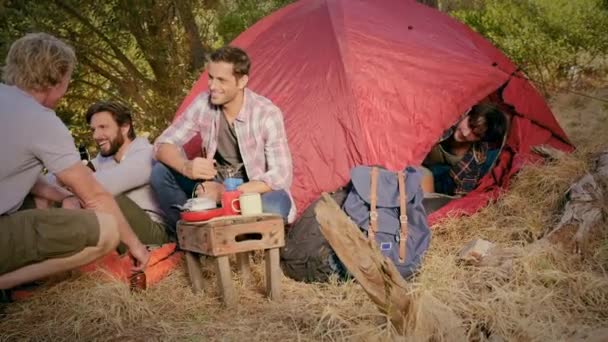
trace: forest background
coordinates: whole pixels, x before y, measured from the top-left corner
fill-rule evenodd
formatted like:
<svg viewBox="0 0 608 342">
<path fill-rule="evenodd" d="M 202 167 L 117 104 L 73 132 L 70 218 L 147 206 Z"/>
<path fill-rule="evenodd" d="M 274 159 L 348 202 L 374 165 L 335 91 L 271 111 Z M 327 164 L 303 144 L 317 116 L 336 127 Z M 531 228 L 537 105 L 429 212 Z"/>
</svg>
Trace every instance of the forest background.
<svg viewBox="0 0 608 342">
<path fill-rule="evenodd" d="M 84 116 L 87 106 L 99 100 L 117 100 L 128 104 L 133 110 L 138 133 L 153 139 L 170 123 L 177 108 L 205 67 L 207 55 L 213 50 L 231 42 L 237 35 L 269 13 L 289 4 L 293 0 L 119 0 L 97 1 L 63 0 L 0 0 L 0 56 L 6 56 L 11 43 L 28 32 L 45 31 L 70 43 L 76 50 L 78 63 L 68 92 L 56 112 L 70 129 L 76 141 L 94 148 Z M 608 24 L 608 0 L 422 0 L 420 1 L 450 14 L 479 32 L 501 49 L 534 81 L 537 87 L 547 94 L 559 87 L 572 88 L 581 87 L 580 81 L 583 76 L 605 72 L 608 49 L 608 35 L 604 32 Z"/>
</svg>

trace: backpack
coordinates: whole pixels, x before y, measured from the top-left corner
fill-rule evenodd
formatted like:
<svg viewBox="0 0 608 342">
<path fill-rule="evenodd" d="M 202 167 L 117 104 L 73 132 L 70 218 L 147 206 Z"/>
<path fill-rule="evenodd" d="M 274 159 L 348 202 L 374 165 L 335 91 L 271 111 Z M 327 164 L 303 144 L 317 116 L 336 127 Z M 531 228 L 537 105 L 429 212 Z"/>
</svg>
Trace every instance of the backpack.
<svg viewBox="0 0 608 342">
<path fill-rule="evenodd" d="M 359 166 L 351 169 L 351 179 L 352 187 L 343 205 L 343 209 L 347 214 L 367 235 L 371 239 L 375 240 L 382 254 L 391 260 L 404 278 L 410 277 L 420 266 L 423 256 L 430 244 L 431 236 L 423 203 L 423 193 L 421 187 L 422 173 L 418 170 L 408 166 L 403 172 L 393 172 L 377 167 Z"/>
<path fill-rule="evenodd" d="M 312 282 L 326 282 L 332 274 L 344 275 L 346 271 L 339 261 L 333 250 L 322 234 L 319 227 L 314 210 L 320 198 L 311 203 L 298 219 L 288 228 L 285 237 L 285 246 L 280 249 L 281 265 L 283 271 L 285 275 L 297 281 Z M 349 191 L 348 187 L 343 187 L 330 194 L 339 206 L 341 207 Z"/>
</svg>

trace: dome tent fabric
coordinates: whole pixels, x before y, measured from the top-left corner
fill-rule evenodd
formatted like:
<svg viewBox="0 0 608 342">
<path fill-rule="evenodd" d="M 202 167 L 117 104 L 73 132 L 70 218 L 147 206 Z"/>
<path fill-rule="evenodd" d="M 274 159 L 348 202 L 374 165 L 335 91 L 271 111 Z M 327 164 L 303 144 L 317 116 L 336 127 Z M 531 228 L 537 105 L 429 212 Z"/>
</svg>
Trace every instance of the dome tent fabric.
<svg viewBox="0 0 608 342">
<path fill-rule="evenodd" d="M 464 213 L 473 213 L 494 197 L 522 165 L 535 159 L 529 150 L 532 146 L 544 144 L 565 150 L 572 149 L 571 144 L 542 97 L 506 56 L 477 33 L 445 14 L 432 8 L 408 0 L 300 0 L 264 18 L 236 38 L 231 44 L 245 49 L 252 60 L 249 88 L 269 98 L 283 111 L 294 167 L 294 180 L 291 190 L 300 213 L 322 192 L 334 190 L 348 182 L 350 169 L 357 165 L 381 165 L 393 170 L 419 165 L 443 132 L 453 124 L 466 109 L 498 90 L 503 102 L 512 108 L 513 116 L 506 144 L 493 171 L 482 179 L 478 188 L 463 198 L 453 201 L 429 217 L 431 223 L 455 210 Z M 180 115 L 196 96 L 207 90 L 207 75 L 205 71 L 175 114 Z M 200 139 L 196 138 L 185 149 L 193 156 L 200 148 Z"/>
</svg>

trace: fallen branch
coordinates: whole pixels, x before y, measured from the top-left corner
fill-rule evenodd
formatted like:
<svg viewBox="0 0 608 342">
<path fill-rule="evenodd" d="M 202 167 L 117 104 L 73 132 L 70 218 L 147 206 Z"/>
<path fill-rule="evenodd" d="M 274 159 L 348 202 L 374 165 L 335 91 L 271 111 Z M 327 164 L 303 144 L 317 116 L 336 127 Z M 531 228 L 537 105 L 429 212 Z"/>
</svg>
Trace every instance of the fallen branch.
<svg viewBox="0 0 608 342">
<path fill-rule="evenodd" d="M 464 340 L 464 333 L 459 325 L 460 321 L 449 308 L 428 295 L 418 298 L 414 298 L 412 288 L 402 277 L 392 262 L 383 256 L 374 242 L 370 241 L 340 208 L 328 194 L 324 193 L 315 210 L 317 221 L 319 222 L 321 231 L 341 261 L 346 267 L 381 311 L 386 314 L 399 334 L 404 334 L 409 327 L 411 333 L 415 335 L 420 331 L 424 331 L 424 340 L 432 339 L 439 335 L 441 340 Z"/>
<path fill-rule="evenodd" d="M 594 168 L 571 185 L 567 194 L 568 200 L 564 207 L 564 211 L 560 220 L 556 227 L 549 232 L 546 236 L 522 249 L 512 249 L 495 246 L 491 248 L 480 248 L 477 241 L 471 242 L 462 248 L 460 259 L 473 265 L 484 266 L 503 267 L 506 276 L 510 273 L 513 259 L 540 245 L 549 243 L 558 245 L 570 251 L 580 254 L 587 252 L 589 243 L 606 233 L 606 207 L 607 199 L 604 193 L 608 182 L 608 150 L 599 154 Z M 538 147 L 533 150 L 549 160 L 555 160 L 564 156 L 563 152 L 547 147 Z"/>
<path fill-rule="evenodd" d="M 594 170 L 586 174 L 571 186 L 568 193 L 568 201 L 564 208 L 564 212 L 558 224 L 545 238 L 553 243 L 559 244 L 572 251 L 580 254 L 586 251 L 586 247 L 591 240 L 605 227 L 605 220 L 604 213 L 606 200 L 603 189 L 600 184 L 608 182 L 608 151 L 604 151 L 599 156 Z"/>
<path fill-rule="evenodd" d="M 404 313 L 408 311 L 410 305 L 409 286 L 399 273 L 394 265 L 384 257 L 342 210 L 328 194 L 324 193 L 315 210 L 316 216 L 323 234 L 341 261 L 355 278 L 382 312 L 387 314 L 395 327 L 399 330 L 404 326 Z"/>
</svg>

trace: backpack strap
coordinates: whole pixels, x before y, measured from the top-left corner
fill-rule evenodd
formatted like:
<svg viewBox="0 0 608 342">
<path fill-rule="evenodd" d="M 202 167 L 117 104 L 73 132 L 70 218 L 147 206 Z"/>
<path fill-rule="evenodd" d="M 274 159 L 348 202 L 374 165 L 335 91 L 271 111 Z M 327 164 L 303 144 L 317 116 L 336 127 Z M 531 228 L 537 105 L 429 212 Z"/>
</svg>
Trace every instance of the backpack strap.
<svg viewBox="0 0 608 342">
<path fill-rule="evenodd" d="M 400 229 L 399 252 L 399 258 L 401 263 L 405 262 L 406 254 L 406 244 L 408 231 L 407 212 L 406 206 L 407 196 L 405 185 L 405 176 L 402 171 L 398 173 L 398 182 L 400 198 L 400 214 L 399 218 L 400 222 Z"/>
<path fill-rule="evenodd" d="M 377 189 L 378 167 L 372 167 L 371 172 L 371 180 L 370 203 L 370 220 L 368 232 L 368 238 L 374 240 L 375 236 L 377 230 L 377 226 L 378 214 L 376 206 L 377 206 Z"/>
</svg>

